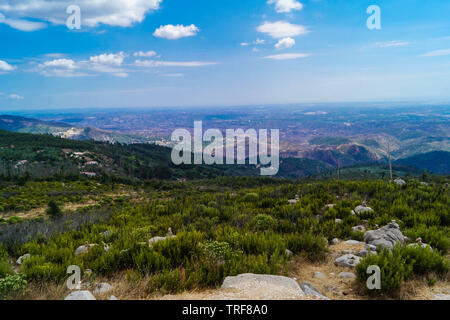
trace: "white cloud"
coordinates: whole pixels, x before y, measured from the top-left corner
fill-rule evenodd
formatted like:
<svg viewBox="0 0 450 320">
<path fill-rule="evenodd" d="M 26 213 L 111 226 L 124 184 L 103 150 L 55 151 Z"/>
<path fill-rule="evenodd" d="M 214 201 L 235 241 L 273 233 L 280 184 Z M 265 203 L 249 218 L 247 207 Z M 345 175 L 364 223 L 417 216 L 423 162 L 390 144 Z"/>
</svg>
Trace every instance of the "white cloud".
<svg viewBox="0 0 450 320">
<path fill-rule="evenodd" d="M 278 21 L 276 22 L 266 22 L 259 26 L 257 29 L 258 32 L 265 33 L 269 35 L 274 38 L 280 38 L 293 37 L 305 34 L 309 32 L 305 26 L 292 24 L 288 22 L 284 21 Z"/>
<path fill-rule="evenodd" d="M 146 51 L 148 52 L 138 51 L 140 52 L 135 52 L 133 55 L 136 57 L 152 57 L 157 55 L 158 54 L 154 51 Z"/>
<path fill-rule="evenodd" d="M 450 49 L 444 49 L 440 50 L 437 50 L 426 53 L 421 56 L 428 57 L 445 56 L 446 56 L 450 55 Z"/>
<path fill-rule="evenodd" d="M 0 60 L 0 72 L 5 72 L 12 71 L 16 69 L 16 67 L 11 65 L 4 61 Z"/>
<path fill-rule="evenodd" d="M 121 66 L 124 60 L 125 56 L 124 52 L 120 52 L 116 54 L 103 54 L 95 56 L 91 56 L 90 59 L 90 63 L 98 65 L 120 66 Z"/>
<path fill-rule="evenodd" d="M 134 65 L 141 67 L 199 67 L 213 65 L 219 64 L 216 62 L 212 62 L 190 61 L 184 62 L 170 61 L 166 61 L 146 60 L 136 60 Z"/>
<path fill-rule="evenodd" d="M 171 40 L 176 40 L 185 37 L 189 37 L 197 35 L 199 31 L 199 30 L 193 23 L 189 26 L 178 25 L 174 25 L 168 24 L 170 25 L 161 26 L 157 29 L 155 31 L 153 34 L 155 37 L 168 39 Z"/>
<path fill-rule="evenodd" d="M 295 41 L 293 38 L 288 37 L 286 38 L 280 39 L 276 45 L 275 43 L 275 48 L 279 50 L 291 48 L 295 45 L 296 42 Z"/>
<path fill-rule="evenodd" d="M 254 42 L 255 45 L 261 45 L 265 44 L 266 41 L 263 39 L 257 38 Z"/>
<path fill-rule="evenodd" d="M 37 72 L 42 75 L 48 77 L 76 77 L 85 76 L 89 75 L 75 70 L 79 68 L 74 60 L 70 59 L 54 59 L 56 60 L 47 61 L 43 63 L 38 65 L 36 68 L 31 71 Z"/>
<path fill-rule="evenodd" d="M 248 46 L 251 44 L 244 42 L 239 45 L 243 46 Z"/>
<path fill-rule="evenodd" d="M 19 100 L 23 100 L 24 98 L 23 96 L 16 94 L 11 94 L 7 96 L 7 99 Z"/>
<path fill-rule="evenodd" d="M 75 2 L 82 10 L 82 26 L 95 27 L 101 24 L 113 26 L 128 27 L 136 23 L 140 23 L 144 20 L 147 13 L 158 9 L 162 0 L 78 0 Z M 68 6 L 75 3 L 71 0 L 24 0 L 18 1 L 0 0 L 0 11 L 8 17 L 2 22 L 9 21 L 10 26 L 17 29 L 25 31 L 33 31 L 46 26 L 42 23 L 23 20 L 23 18 L 30 18 L 53 23 L 59 25 L 65 24 L 68 16 L 66 10 Z"/>
<path fill-rule="evenodd" d="M 55 60 L 44 62 L 43 66 L 46 67 L 56 68 L 75 69 L 75 63 L 73 60 L 69 59 L 57 59 Z"/>
<path fill-rule="evenodd" d="M 410 45 L 412 43 L 410 42 L 395 40 L 394 41 L 382 42 L 375 43 L 374 46 L 380 48 L 398 47 Z"/>
<path fill-rule="evenodd" d="M 12 28 L 22 31 L 29 32 L 38 30 L 42 29 L 46 27 L 46 24 L 40 22 L 26 21 L 28 20 L 19 19 L 15 19 L 5 18 L 5 17 L 1 12 L 0 14 L 0 23 L 6 24 Z"/>
<path fill-rule="evenodd" d="M 289 60 L 303 58 L 310 56 L 309 54 L 299 53 L 287 53 L 285 54 L 272 55 L 264 57 L 263 57 L 264 59 L 279 60 Z"/>
<path fill-rule="evenodd" d="M 303 4 L 295 0 L 269 0 L 267 4 L 274 4 L 275 2 L 275 8 L 278 13 L 288 13 L 294 10 L 302 10 L 303 8 Z"/>
</svg>

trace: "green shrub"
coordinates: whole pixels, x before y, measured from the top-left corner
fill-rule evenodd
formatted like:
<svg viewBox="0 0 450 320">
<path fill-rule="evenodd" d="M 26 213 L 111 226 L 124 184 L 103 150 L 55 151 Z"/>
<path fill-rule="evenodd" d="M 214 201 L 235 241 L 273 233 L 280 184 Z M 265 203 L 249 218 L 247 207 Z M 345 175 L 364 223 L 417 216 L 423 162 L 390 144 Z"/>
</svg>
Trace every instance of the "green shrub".
<svg viewBox="0 0 450 320">
<path fill-rule="evenodd" d="M 366 272 L 368 267 L 374 265 L 380 267 L 381 273 L 381 290 L 368 290 L 369 293 L 374 294 L 384 293 L 391 295 L 397 293 L 402 282 L 409 279 L 413 275 L 421 275 L 435 273 L 443 276 L 449 272 L 449 264 L 445 257 L 442 257 L 440 254 L 429 249 L 417 246 L 408 247 L 404 246 L 395 246 L 392 251 L 386 249 L 378 253 L 378 255 L 371 255 L 362 260 L 356 267 L 357 279 L 364 287 L 369 276 Z"/>
<path fill-rule="evenodd" d="M 301 253 L 305 255 L 309 259 L 313 261 L 322 260 L 325 256 L 327 252 L 327 239 L 321 236 L 315 236 L 309 233 L 305 233 L 303 234 L 299 234 L 289 235 L 287 238 L 287 248 L 295 253 Z"/>
<path fill-rule="evenodd" d="M 55 219 L 61 217 L 63 214 L 61 210 L 54 200 L 51 200 L 48 204 L 48 209 L 46 210 L 46 214 L 50 216 L 51 218 Z"/>
<path fill-rule="evenodd" d="M 276 221 L 272 216 L 264 214 L 258 214 L 253 220 L 252 222 L 255 227 L 256 230 L 261 231 L 272 230 L 274 229 L 276 225 Z"/>
<path fill-rule="evenodd" d="M 12 275 L 9 275 L 2 279 L 0 279 L 0 297 L 4 299 L 10 297 L 15 294 L 19 293 L 24 290 L 27 284 L 27 282 L 24 275 L 16 274 Z"/>
</svg>

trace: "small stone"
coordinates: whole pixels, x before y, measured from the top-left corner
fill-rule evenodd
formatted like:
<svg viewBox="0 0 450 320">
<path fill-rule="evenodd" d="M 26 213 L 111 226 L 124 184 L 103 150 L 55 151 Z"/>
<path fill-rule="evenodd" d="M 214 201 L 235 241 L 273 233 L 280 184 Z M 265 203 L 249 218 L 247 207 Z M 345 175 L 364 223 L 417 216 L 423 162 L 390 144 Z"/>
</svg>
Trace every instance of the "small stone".
<svg viewBox="0 0 450 320">
<path fill-rule="evenodd" d="M 293 252 L 288 249 L 286 249 L 285 252 L 286 256 L 291 257 L 293 256 Z"/>
<path fill-rule="evenodd" d="M 345 255 L 340 257 L 335 260 L 335 265 L 340 266 L 346 267 L 353 268 L 360 262 L 361 258 L 355 255 L 351 254 L 347 254 Z"/>
<path fill-rule="evenodd" d="M 338 277 L 341 278 L 356 278 L 356 275 L 354 273 L 346 272 L 343 272 L 339 273 Z"/>
<path fill-rule="evenodd" d="M 326 275 L 324 273 L 320 272 L 314 272 L 314 278 L 318 278 L 321 279 L 326 277 Z"/>
<path fill-rule="evenodd" d="M 339 244 L 340 240 L 339 242 L 339 239 L 335 238 L 331 241 L 333 245 L 335 245 Z"/>
<path fill-rule="evenodd" d="M 364 244 L 364 243 L 359 241 L 353 240 L 348 240 L 344 242 L 344 244 L 353 245 L 357 245 Z"/>
<path fill-rule="evenodd" d="M 341 219 L 335 219 L 335 223 L 339 224 L 343 222 Z"/>
<path fill-rule="evenodd" d="M 107 300 L 118 300 L 118 298 L 113 295 Z"/>
</svg>

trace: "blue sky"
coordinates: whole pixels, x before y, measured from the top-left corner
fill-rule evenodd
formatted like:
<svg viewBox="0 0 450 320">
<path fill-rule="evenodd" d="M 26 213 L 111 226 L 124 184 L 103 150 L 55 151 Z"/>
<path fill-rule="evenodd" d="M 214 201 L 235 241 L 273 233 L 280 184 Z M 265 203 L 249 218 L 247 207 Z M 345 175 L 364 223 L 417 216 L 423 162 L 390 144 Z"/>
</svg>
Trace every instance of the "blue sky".
<svg viewBox="0 0 450 320">
<path fill-rule="evenodd" d="M 450 101 L 450 2 L 446 0 L 421 1 L 411 0 L 194 0 L 78 0 L 68 1 L 28 0 L 14 1 L 0 0 L 0 110 L 74 108 L 112 108 L 167 106 L 193 106 L 362 101 Z M 68 30 L 66 7 L 74 4 L 81 8 L 81 30 Z M 370 15 L 365 12 L 370 5 L 378 5 L 381 11 L 381 30 L 368 30 L 366 23 Z"/>
</svg>

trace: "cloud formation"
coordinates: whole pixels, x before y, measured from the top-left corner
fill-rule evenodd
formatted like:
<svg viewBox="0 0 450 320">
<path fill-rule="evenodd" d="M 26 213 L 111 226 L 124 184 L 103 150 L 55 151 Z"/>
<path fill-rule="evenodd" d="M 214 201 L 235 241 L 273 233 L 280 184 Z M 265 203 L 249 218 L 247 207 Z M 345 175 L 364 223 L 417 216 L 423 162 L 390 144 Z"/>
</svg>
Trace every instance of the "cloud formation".
<svg viewBox="0 0 450 320">
<path fill-rule="evenodd" d="M 11 94 L 7 96 L 7 99 L 18 100 L 23 100 L 24 98 L 23 96 L 16 94 Z"/>
<path fill-rule="evenodd" d="M 7 72 L 12 71 L 16 69 L 16 67 L 11 65 L 4 61 L 0 60 L 0 72 Z"/>
<path fill-rule="evenodd" d="M 445 56 L 446 56 L 450 55 L 450 49 L 444 49 L 440 50 L 437 50 L 426 53 L 421 56 L 428 57 Z"/>
<path fill-rule="evenodd" d="M 145 18 L 146 14 L 154 10 L 158 10 L 162 0 L 78 0 L 74 3 L 80 7 L 82 16 L 82 26 L 95 27 L 101 24 L 111 26 L 129 27 L 136 23 L 141 23 Z M 2 20 L 0 16 L 0 23 L 5 23 L 16 29 L 24 31 L 33 31 L 41 29 L 47 25 L 40 22 L 33 22 L 25 19 L 35 19 L 59 25 L 65 24 L 68 16 L 66 12 L 67 7 L 74 4 L 72 0 L 24 0 L 18 1 L 0 0 L 0 11 L 5 15 Z"/>
<path fill-rule="evenodd" d="M 288 37 L 286 38 L 281 39 L 275 44 L 275 48 L 279 50 L 291 48 L 295 45 L 296 42 L 295 41 L 293 38 Z"/>
<path fill-rule="evenodd" d="M 175 40 L 186 37 L 191 37 L 196 35 L 200 31 L 199 30 L 193 23 L 189 26 L 178 25 L 174 25 L 168 24 L 170 25 L 160 26 L 158 29 L 157 28 L 153 34 L 155 37 L 168 39 L 169 40 Z"/>
<path fill-rule="evenodd" d="M 269 0 L 267 4 L 275 4 L 275 8 L 278 13 L 288 13 L 294 10 L 302 10 L 303 8 L 303 4 L 295 0 Z"/>
<path fill-rule="evenodd" d="M 157 55 L 158 54 L 154 51 L 148 51 L 146 52 L 142 51 L 138 51 L 140 52 L 135 52 L 133 55 L 133 56 L 138 57 L 152 57 Z"/>
<path fill-rule="evenodd" d="M 287 53 L 283 54 L 272 55 L 264 57 L 263 57 L 264 59 L 277 60 L 290 60 L 294 59 L 305 58 L 310 56 L 309 54 L 301 53 Z"/>
<path fill-rule="evenodd" d="M 219 64 L 216 62 L 212 62 L 190 61 L 183 62 L 177 61 L 168 61 L 148 60 L 136 60 L 134 65 L 141 67 L 198 67 L 214 65 Z"/>
<path fill-rule="evenodd" d="M 257 31 L 263 33 L 267 34 L 273 38 L 279 39 L 280 38 L 293 37 L 304 34 L 308 33 L 307 27 L 300 25 L 292 24 L 288 22 L 284 21 L 278 21 L 276 22 L 264 22 L 262 25 L 258 26 Z"/>
</svg>

